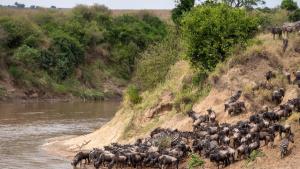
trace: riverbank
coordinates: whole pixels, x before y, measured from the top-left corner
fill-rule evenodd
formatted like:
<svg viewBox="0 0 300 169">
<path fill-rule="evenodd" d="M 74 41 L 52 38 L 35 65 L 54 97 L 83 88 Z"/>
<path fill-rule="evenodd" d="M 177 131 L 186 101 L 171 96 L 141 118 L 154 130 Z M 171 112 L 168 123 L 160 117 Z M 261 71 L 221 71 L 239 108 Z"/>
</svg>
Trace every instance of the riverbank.
<svg viewBox="0 0 300 169">
<path fill-rule="evenodd" d="M 225 63 L 218 65 L 217 69 L 211 74 L 209 78 L 211 89 L 205 90 L 195 90 L 195 88 L 188 88 L 194 74 L 186 61 L 178 61 L 170 70 L 165 82 L 152 90 L 142 93 L 142 102 L 136 105 L 131 105 L 125 100 L 121 108 L 113 119 L 101 128 L 90 134 L 64 140 L 57 141 L 54 145 L 68 152 L 74 151 L 78 145 L 82 145 L 81 149 L 76 150 L 90 150 L 95 147 L 100 148 L 113 142 L 124 143 L 131 143 L 137 138 L 143 138 L 149 134 L 149 132 L 158 127 L 176 129 L 183 131 L 192 131 L 191 121 L 184 112 L 186 106 L 191 105 L 192 109 L 200 115 L 205 115 L 208 108 L 212 108 L 216 112 L 218 123 L 235 123 L 241 120 L 249 119 L 249 116 L 261 109 L 263 105 L 267 105 L 271 108 L 275 108 L 270 98 L 272 91 L 265 89 L 260 89 L 254 92 L 252 90 L 256 85 L 261 83 L 265 78 L 265 72 L 270 71 L 276 72 L 276 77 L 270 83 L 277 87 L 284 87 L 286 91 L 283 103 L 287 102 L 288 99 L 296 98 L 299 94 L 299 90 L 296 86 L 289 84 L 281 70 L 297 71 L 300 60 L 299 53 L 295 52 L 294 45 L 297 44 L 297 38 L 290 38 L 290 46 L 285 54 L 278 49 L 281 45 L 281 41 L 273 40 L 271 35 L 262 34 L 258 36 L 256 40 L 261 42 L 250 47 L 242 53 L 233 56 Z M 242 90 L 243 94 L 240 99 L 245 102 L 248 112 L 247 113 L 232 117 L 224 112 L 224 104 L 229 97 L 238 89 Z M 297 157 L 292 158 L 293 163 L 289 164 L 288 160 L 284 160 L 283 164 L 278 164 L 274 155 L 279 149 L 266 150 L 262 149 L 267 153 L 271 153 L 273 158 L 265 157 L 269 160 L 277 164 L 282 169 L 285 165 L 291 168 L 296 165 L 294 162 L 298 160 L 298 153 L 296 152 Z M 244 161 L 229 167 L 236 168 L 240 168 L 244 166 Z M 258 168 L 263 168 L 267 166 L 273 165 L 273 163 L 262 164 L 259 160 Z M 293 129 L 298 132 L 299 128 L 293 121 Z M 195 97 L 195 92 L 197 96 L 194 102 L 190 99 Z M 183 101 L 178 104 L 179 99 Z M 296 140 L 300 139 L 297 135 Z M 279 144 L 278 139 L 276 144 Z M 56 150 L 60 152 L 63 150 Z"/>
</svg>

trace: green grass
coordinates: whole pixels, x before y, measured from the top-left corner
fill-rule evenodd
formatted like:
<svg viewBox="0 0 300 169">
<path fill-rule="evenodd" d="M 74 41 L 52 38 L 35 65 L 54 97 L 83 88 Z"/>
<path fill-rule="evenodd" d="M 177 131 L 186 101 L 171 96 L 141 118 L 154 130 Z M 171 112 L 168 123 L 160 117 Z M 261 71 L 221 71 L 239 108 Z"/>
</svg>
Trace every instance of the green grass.
<svg viewBox="0 0 300 169">
<path fill-rule="evenodd" d="M 264 157 L 265 155 L 265 153 L 260 150 L 255 150 L 253 151 L 252 151 L 250 155 L 245 162 L 245 166 L 249 166 L 251 163 L 255 162 L 258 157 Z"/>
<path fill-rule="evenodd" d="M 200 167 L 204 167 L 205 163 L 205 161 L 201 159 L 202 158 L 198 155 L 193 153 L 189 155 L 191 156 L 190 157 L 188 163 L 188 169 L 196 169 Z"/>
<path fill-rule="evenodd" d="M 23 74 L 23 70 L 19 67 L 15 66 L 10 66 L 8 70 L 9 74 L 16 80 L 20 79 L 21 77 L 22 79 Z"/>
<path fill-rule="evenodd" d="M 141 102 L 142 101 L 142 97 L 140 96 L 139 91 L 137 87 L 133 85 L 129 85 L 126 92 L 126 96 L 124 97 L 127 97 L 129 99 L 130 103 L 135 104 L 137 104 Z"/>
</svg>

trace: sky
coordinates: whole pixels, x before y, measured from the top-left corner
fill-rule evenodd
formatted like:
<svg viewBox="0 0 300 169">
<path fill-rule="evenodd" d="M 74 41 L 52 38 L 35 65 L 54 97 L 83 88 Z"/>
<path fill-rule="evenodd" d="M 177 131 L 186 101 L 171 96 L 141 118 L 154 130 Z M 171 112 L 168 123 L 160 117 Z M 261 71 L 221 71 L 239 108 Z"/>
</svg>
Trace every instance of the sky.
<svg viewBox="0 0 300 169">
<path fill-rule="evenodd" d="M 35 5 L 45 7 L 49 7 L 53 5 L 60 8 L 70 8 L 75 6 L 78 4 L 82 4 L 91 5 L 96 3 L 99 4 L 103 4 L 107 6 L 112 9 L 172 9 L 174 6 L 174 0 L 4 0 L 0 0 L 0 4 L 3 5 L 12 5 L 17 1 L 17 2 L 25 4 L 26 6 Z M 282 0 L 265 0 L 266 2 L 266 6 L 270 7 L 274 7 L 279 5 L 281 1 Z M 300 6 L 300 0 L 296 0 L 298 3 Z"/>
</svg>

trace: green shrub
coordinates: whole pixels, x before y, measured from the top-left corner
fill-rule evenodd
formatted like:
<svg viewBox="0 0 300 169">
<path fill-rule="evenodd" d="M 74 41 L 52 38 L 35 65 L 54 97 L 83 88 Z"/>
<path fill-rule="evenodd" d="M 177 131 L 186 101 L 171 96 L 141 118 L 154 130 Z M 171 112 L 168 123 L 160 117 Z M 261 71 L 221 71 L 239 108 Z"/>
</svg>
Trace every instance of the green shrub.
<svg viewBox="0 0 300 169">
<path fill-rule="evenodd" d="M 18 62 L 23 64 L 24 66 L 32 69 L 33 68 L 38 68 L 38 59 L 40 55 L 40 51 L 38 49 L 32 48 L 26 45 L 23 45 L 16 50 L 14 54 L 14 60 Z"/>
<path fill-rule="evenodd" d="M 166 24 L 157 17 L 146 14 L 116 16 L 112 16 L 110 11 L 104 6 L 99 5 L 87 6 L 80 5 L 71 10 L 63 11 L 59 10 L 37 9 L 20 10 L 0 8 L 0 47 L 3 57 L 8 57 L 2 59 L 9 67 L 9 72 L 16 82 L 21 85 L 38 88 L 42 90 L 48 89 L 58 93 L 71 93 L 83 98 L 97 100 L 103 98 L 104 94 L 97 89 L 109 78 L 110 81 L 119 85 L 125 85 L 131 78 L 136 65 L 137 60 L 140 56 L 140 52 L 144 51 L 149 45 L 160 42 L 165 36 L 167 32 L 166 28 Z M 101 68 L 89 68 L 92 64 L 98 61 L 102 63 Z M 66 83 L 71 79 L 77 81 L 75 86 Z M 138 103 L 141 97 L 133 97 L 133 102 Z M 47 78 L 42 77 L 37 72 L 42 72 Z M 74 72 L 79 69 L 84 71 L 80 72 Z"/>
<path fill-rule="evenodd" d="M 123 44 L 121 43 L 115 46 L 112 51 L 113 58 L 112 58 L 119 68 L 121 68 L 120 74 L 122 75 L 120 76 L 126 79 L 129 79 L 132 72 L 134 68 L 135 59 L 139 51 L 139 49 L 137 45 L 135 43 L 131 42 L 127 44 Z"/>
<path fill-rule="evenodd" d="M 289 13 L 287 10 L 278 10 L 280 9 L 276 10 L 273 12 L 269 14 L 271 15 L 270 18 L 271 26 L 280 26 L 284 24 L 284 23 L 288 21 L 288 17 Z"/>
<path fill-rule="evenodd" d="M 175 24 L 179 25 L 183 15 L 187 12 L 191 10 L 194 6 L 195 2 L 195 0 L 177 0 L 176 3 L 177 3 L 175 8 L 172 11 L 172 19 Z"/>
<path fill-rule="evenodd" d="M 195 154 L 191 153 L 193 154 L 190 154 L 190 158 L 188 162 L 188 169 L 195 169 L 201 167 L 203 167 L 205 163 L 205 161 L 201 159 L 201 157 L 199 155 Z"/>
<path fill-rule="evenodd" d="M 299 21 L 300 19 L 300 9 L 298 9 L 296 10 L 289 15 L 289 20 L 293 22 Z"/>
<path fill-rule="evenodd" d="M 292 0 L 282 0 L 280 8 L 281 7 L 283 9 L 290 10 L 288 11 L 293 11 L 297 9 L 298 9 L 298 7 L 297 2 L 296 2 Z"/>
<path fill-rule="evenodd" d="M 63 80 L 65 79 L 74 72 L 74 70 L 78 65 L 84 61 L 84 52 L 82 47 L 76 39 L 60 31 L 58 31 L 52 34 L 52 42 L 51 46 L 48 50 L 44 50 L 41 55 L 39 63 L 42 68 L 53 74 L 57 77 L 58 80 Z"/>
<path fill-rule="evenodd" d="M 215 5 L 207 5 L 197 6 L 182 19 L 182 23 L 183 35 L 187 43 L 188 50 L 187 53 L 187 57 L 194 66 L 199 69 L 205 72 L 209 72 L 213 70 L 219 62 L 223 62 L 228 56 L 236 45 L 245 46 L 248 39 L 252 38 L 256 33 L 259 21 L 256 17 L 249 15 L 244 9 L 234 8 L 228 6 L 223 4 L 219 4 Z"/>
<path fill-rule="evenodd" d="M 142 100 L 142 98 L 139 94 L 139 92 L 136 86 L 132 85 L 129 85 L 127 89 L 126 94 L 129 100 L 132 104 L 137 104 L 141 102 Z"/>
<path fill-rule="evenodd" d="M 22 78 L 23 74 L 23 70 L 16 66 L 10 66 L 8 70 L 9 74 L 16 80 L 20 80 L 18 79 Z"/>
<path fill-rule="evenodd" d="M 252 162 L 257 161 L 255 160 L 259 157 L 263 157 L 266 155 L 260 150 L 255 150 L 251 152 L 249 157 L 248 157 L 246 161 L 246 165 L 248 165 Z"/>
<path fill-rule="evenodd" d="M 26 39 L 31 36 L 39 36 L 40 32 L 40 30 L 32 23 L 26 19 L 25 18 L 9 17 L 1 17 L 0 20 L 0 26 L 8 35 L 6 40 L 5 47 L 11 48 L 15 48 L 21 45 L 24 41 Z"/>
<path fill-rule="evenodd" d="M 168 148 L 172 147 L 171 146 L 172 138 L 168 136 L 164 136 L 166 137 L 162 137 L 156 140 L 157 141 L 153 144 L 160 149 L 160 150 Z"/>
<path fill-rule="evenodd" d="M 182 49 L 180 45 L 180 39 L 175 35 L 173 31 L 171 31 L 164 40 L 160 43 L 153 45 L 149 46 L 141 55 L 136 65 L 136 69 L 133 77 L 133 81 L 143 90 L 155 88 L 157 84 L 164 82 L 167 74 L 171 66 L 176 63 L 182 52 Z"/>
</svg>

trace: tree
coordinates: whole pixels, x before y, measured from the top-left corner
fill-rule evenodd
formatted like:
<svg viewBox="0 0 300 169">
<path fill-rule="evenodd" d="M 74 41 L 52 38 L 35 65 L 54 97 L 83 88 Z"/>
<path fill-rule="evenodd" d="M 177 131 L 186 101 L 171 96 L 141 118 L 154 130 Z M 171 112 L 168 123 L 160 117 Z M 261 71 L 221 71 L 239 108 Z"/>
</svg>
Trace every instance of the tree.
<svg viewBox="0 0 300 169">
<path fill-rule="evenodd" d="M 281 8 L 284 9 L 288 10 L 289 11 L 293 11 L 297 9 L 298 9 L 298 7 L 297 2 L 296 2 L 292 0 L 283 0 L 281 4 Z"/>
<path fill-rule="evenodd" d="M 56 6 L 53 6 L 53 5 L 49 8 L 56 9 Z"/>
<path fill-rule="evenodd" d="M 259 20 L 254 16 L 250 15 L 243 9 L 229 7 L 228 5 L 222 4 L 217 4 L 213 5 L 205 5 L 196 7 L 182 19 L 182 24 L 183 36 L 187 44 L 187 59 L 191 62 L 193 66 L 202 71 L 207 72 L 213 71 L 217 64 L 224 61 L 228 56 L 236 45 L 245 46 L 248 40 L 254 36 L 258 28 Z"/>
<path fill-rule="evenodd" d="M 180 21 L 184 13 L 189 11 L 194 7 L 195 1 L 196 0 L 176 0 L 175 3 L 176 1 L 176 6 L 172 11 L 172 19 L 175 24 L 179 25 L 180 23 Z"/>
<path fill-rule="evenodd" d="M 238 7 L 238 8 L 242 7 L 251 8 L 253 6 L 262 5 L 260 4 L 265 4 L 265 1 L 263 0 L 222 0 L 222 2 L 230 6 L 234 7 Z"/>
<path fill-rule="evenodd" d="M 18 8 L 25 8 L 25 4 L 20 4 L 22 3 L 15 2 L 15 6 Z"/>
<path fill-rule="evenodd" d="M 292 12 L 289 16 L 289 20 L 293 22 L 300 21 L 300 9 L 295 10 L 293 13 Z"/>
</svg>

